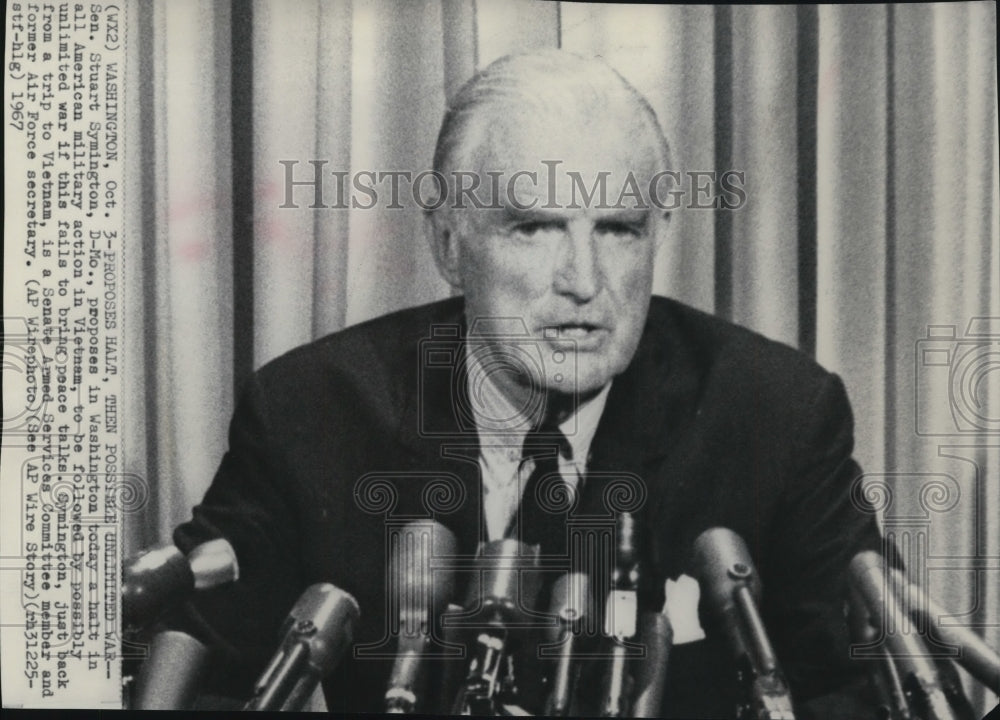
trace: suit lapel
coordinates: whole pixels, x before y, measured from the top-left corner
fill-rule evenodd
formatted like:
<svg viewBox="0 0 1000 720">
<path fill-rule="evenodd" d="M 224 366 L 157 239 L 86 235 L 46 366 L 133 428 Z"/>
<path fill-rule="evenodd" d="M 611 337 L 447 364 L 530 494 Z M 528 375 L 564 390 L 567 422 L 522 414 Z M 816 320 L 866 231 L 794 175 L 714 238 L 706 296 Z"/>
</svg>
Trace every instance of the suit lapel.
<svg viewBox="0 0 1000 720">
<path fill-rule="evenodd" d="M 456 502 L 447 504 L 450 512 L 436 512 L 423 492 L 409 510 L 425 515 L 430 512 L 457 536 L 460 554 L 474 554 L 484 528 L 482 514 L 481 483 L 478 463 L 479 439 L 471 419 L 462 416 L 455 392 L 464 391 L 462 352 L 466 330 L 463 299 L 457 297 L 454 302 L 446 303 L 442 312 L 424 327 L 418 328 L 418 333 L 404 349 L 407 366 L 402 374 L 404 378 L 400 393 L 402 411 L 398 434 L 399 441 L 404 446 L 409 467 L 417 474 L 440 470 L 458 483 Z"/>
<path fill-rule="evenodd" d="M 588 482 L 581 503 L 587 514 L 604 514 L 613 509 L 608 507 L 608 483 L 617 481 L 640 485 L 636 492 L 645 496 L 637 510 L 644 526 L 649 558 L 661 575 L 667 574 L 675 563 L 663 557 L 664 548 L 672 545 L 671 531 L 676 525 L 676 511 L 682 504 L 679 500 L 691 483 L 672 472 L 683 434 L 694 423 L 704 369 L 700 367 L 694 354 L 680 339 L 682 335 L 667 307 L 654 298 L 642 340 L 630 366 L 614 380 L 606 407 L 593 442 L 588 474 L 598 482 Z"/>
</svg>

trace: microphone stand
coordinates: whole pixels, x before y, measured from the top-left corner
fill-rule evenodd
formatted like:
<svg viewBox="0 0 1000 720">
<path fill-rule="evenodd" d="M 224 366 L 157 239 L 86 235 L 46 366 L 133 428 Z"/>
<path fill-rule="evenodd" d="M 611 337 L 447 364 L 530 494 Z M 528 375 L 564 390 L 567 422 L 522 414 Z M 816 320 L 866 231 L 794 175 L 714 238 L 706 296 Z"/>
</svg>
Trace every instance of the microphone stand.
<svg viewBox="0 0 1000 720">
<path fill-rule="evenodd" d="M 501 624 L 495 632 L 481 632 L 476 640 L 476 654 L 470 665 L 463 687 L 460 691 L 453 709 L 453 714 L 469 714 L 479 716 L 492 716 L 500 714 L 501 706 L 496 701 L 507 635 Z"/>
<path fill-rule="evenodd" d="M 478 572 L 471 586 L 467 606 L 478 630 L 471 661 L 464 681 L 451 708 L 451 715 L 514 715 L 516 706 L 505 706 L 501 701 L 504 664 L 507 657 L 508 625 L 522 618 L 525 609 L 533 606 L 540 588 L 537 577 L 530 571 L 538 566 L 539 547 L 508 539 L 486 543 L 481 547 L 478 560 Z"/>
<path fill-rule="evenodd" d="M 748 697 L 754 701 L 743 706 L 740 716 L 749 720 L 761 718 L 792 718 L 793 713 L 788 696 L 788 690 L 775 653 L 768 637 L 748 582 L 752 572 L 748 567 L 736 564 L 729 569 L 730 576 L 739 583 L 734 594 L 735 605 L 743 619 L 749 642 L 746 643 L 747 653 L 756 652 L 756 663 L 751 662 L 748 655 L 744 654 L 742 665 L 738 670 L 742 683 L 749 688 Z"/>
<path fill-rule="evenodd" d="M 636 518 L 630 512 L 622 511 L 616 518 L 615 554 L 604 618 L 606 639 L 605 646 L 608 655 L 607 670 L 602 689 L 599 712 L 602 717 L 623 717 L 631 714 L 629 705 L 634 681 L 629 672 L 629 658 L 633 650 L 638 649 L 635 640 L 638 630 L 638 592 L 642 569 L 640 561 L 640 544 Z"/>
<path fill-rule="evenodd" d="M 694 563 L 704 597 L 708 599 L 716 621 L 725 633 L 736 662 L 738 684 L 742 697 L 736 710 L 740 720 L 794 720 L 795 715 L 788 685 L 766 631 L 757 603 L 762 590 L 760 580 L 745 542 L 738 534 L 726 528 L 716 527 L 704 531 L 694 542 Z"/>
</svg>

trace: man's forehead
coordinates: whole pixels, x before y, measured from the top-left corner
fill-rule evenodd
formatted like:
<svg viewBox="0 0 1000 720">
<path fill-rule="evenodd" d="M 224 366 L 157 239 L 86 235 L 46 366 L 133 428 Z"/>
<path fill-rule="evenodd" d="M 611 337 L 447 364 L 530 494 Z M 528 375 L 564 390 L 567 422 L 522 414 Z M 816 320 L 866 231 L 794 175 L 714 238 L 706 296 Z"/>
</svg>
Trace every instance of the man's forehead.
<svg viewBox="0 0 1000 720">
<path fill-rule="evenodd" d="M 651 134 L 639 117 L 619 112 L 588 116 L 559 115 L 554 112 L 532 113 L 521 111 L 507 114 L 491 121 L 471 154 L 475 167 L 469 169 L 485 174 L 489 172 L 512 172 L 538 169 L 544 162 L 546 167 L 558 167 L 561 171 L 587 174 L 631 172 L 635 174 L 656 172 L 660 153 Z"/>
<path fill-rule="evenodd" d="M 583 208 L 596 209 L 650 207 L 650 186 L 656 174 L 662 171 L 662 154 L 640 122 L 630 116 L 618 122 L 613 117 L 561 118 L 514 114 L 492 122 L 466 157 L 468 167 L 454 169 L 469 174 L 461 181 L 464 186 L 477 185 L 476 194 L 483 204 L 494 207 L 566 209 Z"/>
</svg>

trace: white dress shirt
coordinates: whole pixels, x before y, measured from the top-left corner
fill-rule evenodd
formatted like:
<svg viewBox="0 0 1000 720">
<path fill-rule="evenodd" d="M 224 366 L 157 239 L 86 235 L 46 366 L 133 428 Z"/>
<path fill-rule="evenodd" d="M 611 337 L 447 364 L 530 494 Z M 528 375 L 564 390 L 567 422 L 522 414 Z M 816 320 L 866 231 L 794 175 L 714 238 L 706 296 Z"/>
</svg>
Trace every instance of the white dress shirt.
<svg viewBox="0 0 1000 720">
<path fill-rule="evenodd" d="M 530 429 L 532 420 L 522 414 L 493 382 L 478 361 L 477 352 L 467 354 L 469 391 L 467 396 L 474 416 L 480 441 L 479 463 L 482 479 L 485 517 L 488 540 L 501 539 L 517 510 L 524 487 L 534 468 L 534 460 L 530 458 L 522 462 L 522 453 L 525 436 Z M 591 444 L 605 406 L 610 382 L 597 395 L 580 404 L 573 413 L 559 425 L 572 450 L 572 459 L 559 456 L 559 468 L 564 481 L 574 490 L 585 475 Z"/>
<path fill-rule="evenodd" d="M 483 486 L 485 518 L 488 540 L 502 539 L 519 505 L 524 486 L 534 469 L 534 459 L 522 460 L 524 439 L 531 427 L 531 420 L 519 412 L 489 377 L 477 360 L 475 352 L 467 355 L 469 401 L 475 420 L 480 442 L 479 462 Z M 559 469 L 564 481 L 575 489 L 585 475 L 589 458 L 590 447 L 605 406 L 611 382 L 599 394 L 581 404 L 559 427 L 572 448 L 572 458 L 559 457 Z M 673 644 L 688 643 L 705 638 L 697 613 L 700 591 L 697 581 L 687 575 L 666 581 L 666 601 L 663 610 L 670 619 L 674 634 Z"/>
</svg>

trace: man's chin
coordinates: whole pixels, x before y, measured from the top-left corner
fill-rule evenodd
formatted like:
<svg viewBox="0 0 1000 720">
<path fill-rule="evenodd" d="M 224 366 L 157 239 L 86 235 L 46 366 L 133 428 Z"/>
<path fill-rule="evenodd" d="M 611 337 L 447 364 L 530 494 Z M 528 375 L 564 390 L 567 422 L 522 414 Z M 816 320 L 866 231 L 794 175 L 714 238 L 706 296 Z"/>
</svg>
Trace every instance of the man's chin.
<svg viewBox="0 0 1000 720">
<path fill-rule="evenodd" d="M 546 391 L 577 398 L 578 401 L 582 402 L 598 394 L 612 379 L 611 375 L 575 376 L 568 373 L 564 375 L 559 372 L 548 378 L 545 387 Z"/>
</svg>

